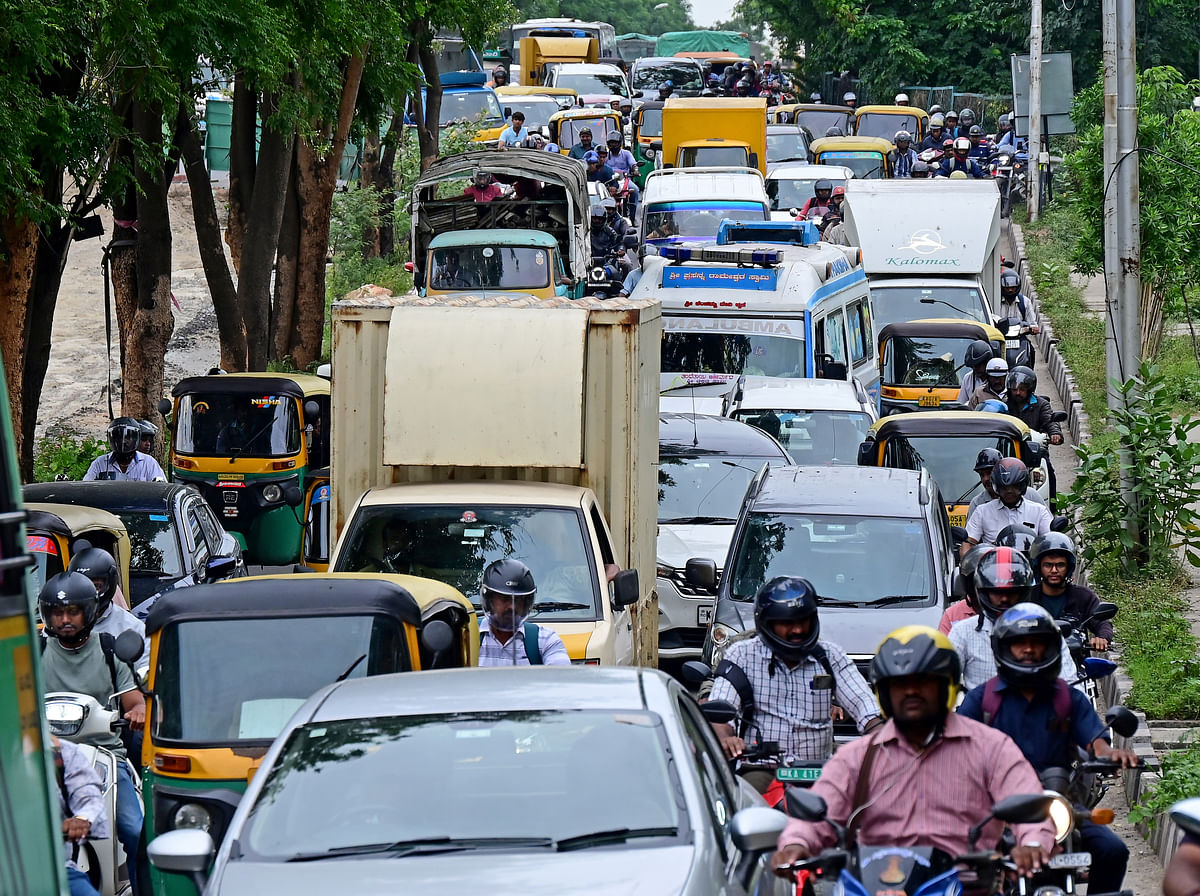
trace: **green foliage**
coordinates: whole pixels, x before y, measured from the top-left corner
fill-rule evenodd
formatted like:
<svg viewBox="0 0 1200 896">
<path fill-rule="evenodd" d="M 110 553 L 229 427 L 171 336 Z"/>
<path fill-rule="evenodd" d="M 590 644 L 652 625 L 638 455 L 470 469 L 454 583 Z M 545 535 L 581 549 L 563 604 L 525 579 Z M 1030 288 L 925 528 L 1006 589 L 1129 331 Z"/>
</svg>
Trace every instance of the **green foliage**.
<svg viewBox="0 0 1200 896">
<path fill-rule="evenodd" d="M 335 194 L 330 225 L 330 240 L 333 253 L 333 264 L 327 280 L 327 296 L 336 299 L 368 283 L 386 287 L 396 293 L 407 292 L 412 286 L 412 277 L 404 270 L 403 259 L 386 259 L 366 256 L 364 234 L 369 227 L 378 228 L 383 219 L 378 191 L 373 187 L 357 187 Z"/>
<path fill-rule="evenodd" d="M 1162 759 L 1161 781 L 1145 795 L 1141 801 L 1130 809 L 1129 820 L 1135 824 L 1145 821 L 1153 830 L 1159 815 L 1166 812 L 1177 801 L 1195 796 L 1200 790 L 1200 741 L 1193 740 L 1185 749 L 1168 752 Z"/>
<path fill-rule="evenodd" d="M 106 443 L 101 440 L 68 432 L 47 433 L 37 444 L 34 454 L 34 480 L 40 482 L 53 481 L 60 478 L 71 480 L 81 480 L 93 460 L 108 451 Z"/>
<path fill-rule="evenodd" d="M 1111 412 L 1111 426 L 1129 453 L 1128 476 L 1134 507 L 1126 505 L 1117 479 L 1122 470 L 1119 455 L 1109 450 L 1098 451 L 1086 444 L 1075 448 L 1080 460 L 1073 491 L 1059 497 L 1064 506 L 1077 510 L 1088 537 L 1082 553 L 1090 562 L 1100 557 L 1120 556 L 1129 567 L 1168 564 L 1174 560 L 1174 549 L 1182 548 L 1189 562 L 1200 567 L 1200 517 L 1195 508 L 1200 499 L 1200 444 L 1188 441 L 1188 435 L 1200 425 L 1200 420 L 1187 415 L 1174 418 L 1174 403 L 1162 373 L 1147 361 L 1137 375 L 1116 387 L 1123 399 L 1121 408 Z M 1136 514 L 1138 526 L 1137 537 L 1124 526 L 1127 517 Z"/>
</svg>

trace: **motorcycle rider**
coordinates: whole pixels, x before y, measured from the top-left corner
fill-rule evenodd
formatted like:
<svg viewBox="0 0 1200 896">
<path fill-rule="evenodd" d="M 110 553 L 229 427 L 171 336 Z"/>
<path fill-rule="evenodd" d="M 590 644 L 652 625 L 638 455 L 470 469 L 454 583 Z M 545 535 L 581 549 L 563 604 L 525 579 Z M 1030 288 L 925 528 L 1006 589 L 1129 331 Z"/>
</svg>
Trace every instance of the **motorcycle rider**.
<svg viewBox="0 0 1200 896">
<path fill-rule="evenodd" d="M 962 406 L 968 406 L 973 395 L 978 388 L 986 382 L 986 364 L 995 356 L 989 341 L 978 339 L 970 343 L 964 353 L 963 366 L 968 369 L 960 385 L 960 389 L 955 402 Z"/>
<path fill-rule="evenodd" d="M 996 448 L 984 448 L 979 451 L 974 469 L 979 476 L 983 489 L 979 494 L 974 497 L 968 507 L 967 518 L 981 505 L 999 497 L 992 484 L 992 472 L 996 464 L 1002 460 L 1002 456 Z M 1026 500 L 1045 505 L 1045 501 L 1039 493 L 1033 487 L 1027 487 L 1024 496 Z"/>
<path fill-rule="evenodd" d="M 501 133 L 497 145 L 497 149 L 504 149 L 520 147 L 529 136 L 529 132 L 525 125 L 525 114 L 518 110 L 512 113 L 509 123 Z"/>
<path fill-rule="evenodd" d="M 945 137 L 955 140 L 959 135 L 959 115 L 955 110 L 951 109 L 943 114 L 943 118 L 945 126 Z"/>
<path fill-rule="evenodd" d="M 1005 402 L 1005 383 L 1009 370 L 1007 362 L 1004 358 L 992 358 L 985 364 L 985 381 L 976 390 L 968 402 L 968 407 L 972 410 L 977 410 L 985 401 L 994 400 Z"/>
<path fill-rule="evenodd" d="M 668 79 L 660 84 L 658 88 L 658 102 L 664 102 L 672 96 L 674 89 L 673 81 Z"/>
<path fill-rule="evenodd" d="M 1130 750 L 1112 748 L 1100 718 L 1084 693 L 1058 678 L 1062 660 L 1062 638 L 1051 614 L 1034 603 L 1021 603 L 1006 611 L 996 622 L 991 635 L 997 676 L 968 692 L 957 712 L 1009 735 L 1039 774 L 1051 768 L 1070 768 L 1078 758 L 1077 750 L 1090 750 L 1096 758 L 1115 761 L 1124 769 L 1138 766 L 1137 756 Z M 1121 890 L 1128 858 L 1128 848 L 1114 832 L 1085 816 L 1076 822 L 1084 850 L 1092 855 L 1087 887 L 1089 892 L 1110 893 Z"/>
<path fill-rule="evenodd" d="M 712 725 L 727 757 L 734 759 L 744 754 L 746 735 L 754 731 L 762 741 L 778 741 L 786 757 L 804 761 L 825 760 L 833 751 L 833 699 L 866 732 L 881 724 L 879 709 L 864 678 L 842 648 L 832 642 L 821 640 L 818 610 L 819 597 L 812 583 L 801 577 L 779 576 L 762 585 L 754 599 L 755 637 L 731 643 L 716 671 L 709 699 L 727 701 L 744 712 L 739 730 L 720 722 Z M 741 766 L 737 772 L 761 793 L 774 781 L 774 768 L 765 765 Z M 822 676 L 829 683 L 822 688 Z"/>
<path fill-rule="evenodd" d="M 912 166 L 918 161 L 917 154 L 911 147 L 912 137 L 908 131 L 903 129 L 896 132 L 894 139 L 895 148 L 887 154 L 893 170 L 893 178 L 907 178 L 911 177 Z"/>
<path fill-rule="evenodd" d="M 850 240 L 845 228 L 842 207 L 845 194 L 845 186 L 839 185 L 833 189 L 830 199 L 831 207 L 829 214 L 825 218 L 821 232 L 821 239 L 835 245 L 850 246 Z"/>
<path fill-rule="evenodd" d="M 969 136 L 970 128 L 976 124 L 976 115 L 973 109 L 966 107 L 959 114 L 959 121 L 958 123 L 959 129 L 955 136 Z"/>
<path fill-rule="evenodd" d="M 89 547 L 72 555 L 67 571 L 80 573 L 88 577 L 97 591 L 98 601 L 97 614 L 94 631 L 105 632 L 115 637 L 127 630 L 134 630 L 143 638 L 144 644 L 143 658 L 148 661 L 150 653 L 150 645 L 146 636 L 143 622 L 131 613 L 120 588 L 118 567 L 112 555 L 100 548 Z"/>
<path fill-rule="evenodd" d="M 591 205 L 591 251 L 593 264 L 605 264 L 611 257 L 620 255 L 623 244 L 623 238 L 628 228 L 624 218 L 617 212 L 615 200 L 608 197 Z M 621 258 L 622 278 L 627 273 L 623 260 Z"/>
<path fill-rule="evenodd" d="M 509 85 L 509 72 L 505 65 L 501 64 L 494 67 L 492 71 L 492 77 L 486 86 L 494 88 Z"/>
<path fill-rule="evenodd" d="M 985 176 L 977 161 L 968 157 L 972 146 L 970 141 L 966 136 L 954 139 L 952 150 L 952 155 L 943 160 L 938 171 L 938 176 L 947 177 L 956 172 L 963 172 L 967 178 L 980 179 Z"/>
<path fill-rule="evenodd" d="M 995 544 L 1000 532 L 1010 526 L 1022 531 L 1028 530 L 1038 537 L 1050 531 L 1051 513 L 1046 506 L 1027 501 L 1024 496 L 1030 484 L 1029 468 L 1016 457 L 1004 457 L 994 466 L 991 476 L 992 487 L 998 494 L 998 498 L 980 505 L 967 521 L 968 540 L 963 544 L 963 554 L 972 545 L 982 543 Z"/>
<path fill-rule="evenodd" d="M 46 693 L 63 691 L 90 695 L 103 706 L 109 705 L 110 697 L 118 698 L 123 715 L 131 730 L 141 732 L 145 723 L 145 702 L 128 667 L 114 658 L 109 659 L 99 636 L 92 637 L 98 614 L 99 598 L 91 580 L 78 572 L 64 572 L 48 579 L 39 594 L 39 608 L 48 638 L 41 659 L 42 681 Z M 116 834 L 126 853 L 135 895 L 150 892 L 143 888 L 145 863 L 139 849 L 143 817 L 128 762 L 118 761 Z M 127 752 L 119 736 L 113 734 L 96 743 L 123 761 Z"/>
<path fill-rule="evenodd" d="M 858 839 L 865 843 L 904 846 L 933 846 L 957 856 L 970 848 L 965 820 L 987 818 L 995 802 L 1019 794 L 1040 793 L 1042 788 L 1035 771 L 1008 736 L 953 712 L 958 692 L 961 669 L 958 655 L 945 636 L 932 628 L 912 625 L 897 629 L 885 638 L 871 664 L 871 676 L 880 707 L 888 721 L 875 733 L 842 746 L 826 764 L 811 791 L 825 800 L 828 819 L 844 827 L 854 817 Z M 835 834 L 830 824 L 791 819 L 778 839 L 778 849 L 770 861 L 781 876 L 792 877 L 789 865 L 834 844 Z M 1047 864 L 1054 841 L 1054 826 L 1049 821 L 1011 826 L 1017 841 L 1010 856 L 1022 874 L 1029 874 Z M 984 829 L 979 848 L 991 849 L 998 841 L 1005 825 L 992 820 Z"/>
<path fill-rule="evenodd" d="M 901 106 L 908 106 L 910 103 L 909 96 L 905 93 L 898 93 L 894 99 L 894 105 Z"/>
<path fill-rule="evenodd" d="M 158 434 L 158 427 L 154 424 L 144 419 L 138 419 L 138 424 L 141 432 L 138 449 L 143 454 L 153 456 L 154 450 L 154 444 Z"/>
<path fill-rule="evenodd" d="M 975 572 L 976 603 L 980 611 L 977 617 L 964 619 L 952 624 L 948 637 L 958 653 L 962 664 L 964 686 L 969 689 L 979 686 L 994 675 L 995 665 L 991 634 L 999 616 L 1017 604 L 1028 602 L 1033 579 L 1031 566 L 1024 554 L 1012 547 L 997 547 L 980 556 Z M 1061 677 L 1071 683 L 1077 677 L 1075 665 L 1060 634 L 1062 660 Z"/>
<path fill-rule="evenodd" d="M 597 150 L 592 150 L 585 154 L 584 159 L 587 171 L 586 177 L 589 182 L 598 182 L 605 183 L 613 178 L 613 171 L 604 161 Z M 607 156 L 607 149 L 604 154 Z"/>
<path fill-rule="evenodd" d="M 616 176 L 619 190 L 628 192 L 629 200 L 629 216 L 633 218 L 640 199 L 640 191 L 633 178 L 638 173 L 638 166 L 635 158 L 629 150 L 624 148 L 622 135 L 614 132 L 608 136 L 606 141 L 608 149 L 608 164 Z M 612 186 L 613 181 L 611 179 L 608 185 Z"/>
<path fill-rule="evenodd" d="M 1001 297 L 998 318 L 1016 319 L 1030 326 L 1030 333 L 1039 335 L 1040 331 L 1029 299 L 1020 290 L 1020 277 L 1015 271 L 1007 269 L 1001 273 L 1000 284 Z"/>
<path fill-rule="evenodd" d="M 980 125 L 972 125 L 968 133 L 968 137 L 972 147 L 969 153 L 970 158 L 986 161 L 993 154 L 993 148 L 991 144 L 987 139 L 986 135 L 983 129 Z"/>
<path fill-rule="evenodd" d="M 81 845 L 85 839 L 105 839 L 111 836 L 104 800 L 104 787 L 103 782 L 80 747 L 51 734 L 59 806 L 62 817 L 66 870 L 70 896 L 100 896 L 87 874 L 76 863 Z"/>
<path fill-rule="evenodd" d="M 1034 395 L 1037 385 L 1037 377 L 1032 368 L 1022 365 L 1014 368 L 1009 372 L 1006 382 L 1009 414 L 1019 418 L 1032 429 L 1048 435 L 1050 444 L 1061 445 L 1064 440 L 1060 423 L 1052 419 L 1052 410 L 1048 399 Z M 1050 483 L 1050 493 L 1052 497 L 1056 494 L 1056 477 L 1054 469 L 1047 452 L 1046 456 Z"/>
<path fill-rule="evenodd" d="M 974 582 L 974 574 L 980 559 L 995 547 L 980 545 L 973 548 L 959 561 L 958 575 L 954 580 L 953 595 L 959 599 L 949 605 L 943 613 L 938 626 L 939 631 L 948 635 L 951 628 L 958 621 L 975 617 L 979 611 Z"/>
<path fill-rule="evenodd" d="M 156 459 L 137 450 L 142 434 L 139 422 L 132 417 L 122 416 L 112 421 L 107 430 L 107 438 L 112 451 L 94 459 L 83 477 L 84 481 L 106 480 L 166 481 L 166 476 Z"/>
<path fill-rule="evenodd" d="M 942 115 L 938 114 L 930 115 L 928 126 L 928 133 L 917 147 L 918 153 L 923 152 L 930 149 L 939 150 L 941 147 L 945 138 L 944 129 L 944 120 Z"/>
<path fill-rule="evenodd" d="M 481 603 L 483 615 L 479 622 L 481 638 L 478 666 L 570 665 L 570 658 L 560 636 L 549 628 L 528 622 L 534 606 L 537 590 L 531 571 L 523 562 L 509 557 L 491 562 L 484 570 L 481 585 Z M 519 629 L 523 637 L 514 637 Z"/>
<path fill-rule="evenodd" d="M 1011 125 L 1011 118 L 1009 114 L 1003 114 L 999 116 L 997 123 L 996 148 L 1010 147 L 1015 149 L 1015 139 L 1014 132 Z"/>
<path fill-rule="evenodd" d="M 800 210 L 797 216 L 797 220 L 804 220 L 817 216 L 824 216 L 831 210 L 832 182 L 827 179 L 820 179 L 814 183 L 814 196 L 807 200 Z"/>
<path fill-rule="evenodd" d="M 1053 531 L 1035 540 L 1029 549 L 1035 577 L 1035 586 L 1030 599 L 1046 609 L 1054 619 L 1085 620 L 1097 610 L 1101 600 L 1090 588 L 1070 582 L 1077 564 L 1074 541 L 1064 533 Z M 1114 634 L 1111 620 L 1093 621 L 1087 623 L 1088 637 L 1087 646 L 1097 650 L 1107 650 Z"/>
<path fill-rule="evenodd" d="M 852 91 L 848 91 L 843 94 L 842 100 L 842 104 L 852 109 L 857 108 L 857 95 Z"/>
</svg>

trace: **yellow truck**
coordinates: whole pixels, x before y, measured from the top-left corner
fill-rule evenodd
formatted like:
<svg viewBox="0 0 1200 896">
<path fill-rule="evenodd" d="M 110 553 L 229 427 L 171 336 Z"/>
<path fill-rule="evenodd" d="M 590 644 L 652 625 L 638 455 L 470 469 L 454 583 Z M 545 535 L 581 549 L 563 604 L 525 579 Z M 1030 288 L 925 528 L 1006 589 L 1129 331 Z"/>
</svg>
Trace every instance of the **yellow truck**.
<svg viewBox="0 0 1200 896">
<path fill-rule="evenodd" d="M 547 65 L 563 63 L 595 63 L 599 61 L 599 43 L 595 38 L 579 37 L 535 36 L 522 38 L 520 42 L 521 76 L 521 84 L 527 86 L 542 85 L 545 81 Z"/>
<path fill-rule="evenodd" d="M 766 98 L 675 98 L 667 99 L 662 111 L 662 137 L 660 146 L 651 145 L 658 155 L 657 167 L 735 166 L 757 168 L 765 177 L 766 169 Z"/>
</svg>

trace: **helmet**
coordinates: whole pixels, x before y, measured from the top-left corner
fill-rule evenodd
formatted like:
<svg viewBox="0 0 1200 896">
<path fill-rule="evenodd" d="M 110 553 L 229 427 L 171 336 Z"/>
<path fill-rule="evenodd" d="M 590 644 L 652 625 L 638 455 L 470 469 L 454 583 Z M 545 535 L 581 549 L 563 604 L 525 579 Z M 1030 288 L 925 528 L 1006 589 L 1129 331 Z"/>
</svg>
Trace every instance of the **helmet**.
<svg viewBox="0 0 1200 896">
<path fill-rule="evenodd" d="M 1031 368 L 1021 365 L 1012 369 L 1009 373 L 1006 382 L 1006 388 L 1011 390 L 1016 386 L 1026 387 L 1031 394 L 1037 387 L 1037 376 Z"/>
<path fill-rule="evenodd" d="M 99 615 L 99 598 L 91 580 L 81 573 L 67 571 L 58 574 L 46 581 L 38 596 L 39 611 L 47 633 L 54 637 L 60 637 L 51 624 L 51 611 L 57 607 L 77 606 L 83 609 L 84 615 L 83 630 L 70 642 L 76 644 L 81 643 L 90 633 Z"/>
<path fill-rule="evenodd" d="M 989 342 L 979 339 L 971 342 L 966 349 L 964 356 L 964 365 L 969 368 L 973 369 L 978 366 L 993 358 L 993 351 Z"/>
<path fill-rule="evenodd" d="M 969 138 L 965 137 L 960 137 L 955 140 L 953 146 L 955 152 L 968 152 L 972 147 Z"/>
<path fill-rule="evenodd" d="M 895 96 L 894 103 L 897 105 L 903 105 L 909 103 L 909 96 L 905 93 L 900 93 Z"/>
<path fill-rule="evenodd" d="M 844 135 L 842 128 L 835 126 L 831 126 L 826 131 L 824 136 L 829 137 L 839 137 Z"/>
<path fill-rule="evenodd" d="M 1041 579 L 1040 565 L 1043 558 L 1049 554 L 1064 554 L 1067 559 L 1066 579 L 1070 579 L 1075 571 L 1077 560 L 1074 543 L 1070 537 L 1060 532 L 1052 531 L 1035 539 L 1029 550 L 1030 557 L 1033 567 L 1035 579 Z"/>
<path fill-rule="evenodd" d="M 843 96 L 843 103 L 857 102 L 856 94 L 852 91 L 846 91 Z"/>
<path fill-rule="evenodd" d="M 772 652 L 785 661 L 795 662 L 809 655 L 817 645 L 819 637 L 818 596 L 814 586 L 806 579 L 799 577 L 779 576 L 765 583 L 756 594 L 754 613 L 757 636 L 765 642 Z M 793 642 L 780 638 L 774 631 L 773 622 L 800 622 L 812 619 L 812 624 L 809 632 L 802 642 Z"/>
<path fill-rule="evenodd" d="M 600 160 L 598 153 L 594 151 L 590 150 L 584 154 L 583 159 L 586 163 L 598 163 Z"/>
<path fill-rule="evenodd" d="M 975 545 L 966 552 L 959 562 L 959 574 L 954 583 L 954 595 L 961 599 L 965 599 L 970 607 L 978 614 L 979 609 L 974 584 L 974 576 L 980 559 L 995 548 L 989 545 Z"/>
<path fill-rule="evenodd" d="M 1006 683 L 1025 687 L 1053 684 L 1060 674 L 1062 663 L 1062 636 L 1053 618 L 1044 608 L 1034 603 L 1022 602 L 1005 611 L 995 622 L 991 636 L 991 641 L 999 675 Z M 1012 652 L 1012 642 L 1027 638 L 1037 638 L 1045 643 L 1045 653 L 1039 661 L 1032 663 L 1022 663 Z"/>
<path fill-rule="evenodd" d="M 997 490 L 1008 487 L 1015 487 L 1023 493 L 1029 486 L 1030 477 L 1027 465 L 1018 458 L 1012 457 L 1003 457 L 992 469 L 992 481 L 993 489 Z"/>
<path fill-rule="evenodd" d="M 610 196 L 606 196 L 600 200 L 600 205 L 605 213 L 616 209 L 617 205 L 615 200 Z"/>
<path fill-rule="evenodd" d="M 1001 452 L 994 448 L 984 448 L 979 451 L 974 468 L 975 472 L 982 472 L 986 470 L 992 470 L 995 466 L 1002 458 Z"/>
<path fill-rule="evenodd" d="M 997 534 L 995 543 L 997 547 L 1003 547 L 1014 548 L 1027 556 L 1032 543 L 1035 539 L 1032 531 L 1023 526 L 1019 528 L 1013 525 L 1007 525 Z"/>
<path fill-rule="evenodd" d="M 1019 603 L 1027 599 L 1033 584 L 1033 574 L 1031 565 L 1022 552 L 1010 547 L 996 547 L 979 559 L 974 576 L 976 593 L 982 614 L 993 621 L 1004 609 L 994 604 L 990 592 L 995 591 L 1013 592 L 1016 599 L 1012 603 Z"/>
<path fill-rule="evenodd" d="M 544 151 L 556 153 L 560 153 L 560 148 L 558 144 L 552 142 L 548 142 L 543 148 Z"/>
<path fill-rule="evenodd" d="M 944 117 L 939 113 L 931 115 L 928 125 L 931 130 L 935 128 L 939 129 L 944 126 Z"/>
<path fill-rule="evenodd" d="M 113 556 L 101 548 L 89 547 L 75 554 L 70 561 L 67 571 L 81 573 L 94 583 L 99 580 L 103 580 L 103 587 L 96 587 L 99 603 L 97 613 L 97 619 L 104 614 L 113 601 L 118 581 L 118 568 Z"/>
<path fill-rule="evenodd" d="M 912 137 L 908 131 L 903 129 L 896 132 L 893 142 L 897 144 L 904 143 L 911 143 Z"/>
<path fill-rule="evenodd" d="M 606 140 L 606 144 L 610 145 L 615 144 L 620 146 L 622 142 L 622 137 L 619 133 L 615 132 L 609 134 Z"/>
<path fill-rule="evenodd" d="M 815 91 L 811 93 L 809 98 L 812 103 L 822 103 L 822 98 L 820 92 Z"/>
<path fill-rule="evenodd" d="M 984 135 L 984 129 L 979 125 L 971 125 L 969 132 L 969 138 L 982 138 Z"/>
<path fill-rule="evenodd" d="M 1004 358 L 993 358 L 987 362 L 985 372 L 986 376 L 990 377 L 995 376 L 1003 376 L 1007 374 L 1009 369 L 1007 362 Z"/>
<path fill-rule="evenodd" d="M 1006 403 L 997 399 L 987 399 L 979 404 L 975 410 L 982 412 L 1008 414 L 1008 407 Z"/>
<path fill-rule="evenodd" d="M 925 161 L 919 160 L 912 164 L 910 173 L 912 177 L 927 177 L 930 169 L 928 164 Z"/>
<path fill-rule="evenodd" d="M 1006 113 L 1000 115 L 997 120 L 998 127 L 1002 130 L 1006 129 L 1009 125 L 1010 120 L 1009 115 Z"/>
<path fill-rule="evenodd" d="M 959 119 L 961 125 L 968 128 L 975 123 L 975 114 L 973 110 L 968 107 L 961 112 Z"/>
<path fill-rule="evenodd" d="M 927 110 L 931 118 L 936 115 L 940 115 L 943 111 L 941 106 L 938 104 L 934 104 Z"/>
<path fill-rule="evenodd" d="M 593 201 L 590 206 L 590 217 L 603 217 L 606 213 L 602 204 L 598 201 Z"/>
<path fill-rule="evenodd" d="M 493 80 L 498 77 L 507 80 L 509 73 L 507 67 L 501 64 L 494 67 L 492 71 Z"/>
<path fill-rule="evenodd" d="M 944 120 L 948 122 L 953 119 L 956 123 L 959 119 L 959 115 L 954 109 L 952 109 L 944 113 Z"/>
<path fill-rule="evenodd" d="M 1000 283 L 1000 287 L 1002 298 L 1009 301 L 1013 300 L 1019 294 L 1020 284 L 1020 279 L 1017 273 L 1011 270 L 1006 270 L 1001 274 Z"/>
<path fill-rule="evenodd" d="M 832 183 L 826 179 L 820 179 L 814 183 L 814 192 L 819 193 L 823 191 L 830 194 L 832 193 Z"/>
<path fill-rule="evenodd" d="M 485 171 L 479 170 L 474 173 L 473 177 L 475 184 L 482 186 L 489 184 L 492 180 L 492 175 Z"/>
<path fill-rule="evenodd" d="M 481 584 L 481 595 L 482 607 L 490 625 L 505 631 L 517 631 L 531 614 L 536 593 L 536 586 L 531 571 L 522 561 L 504 557 L 489 564 L 484 571 Z M 492 604 L 493 598 L 508 598 L 512 600 L 511 611 L 503 616 L 497 616 Z"/>
<path fill-rule="evenodd" d="M 883 715 L 890 718 L 893 714 L 889 690 L 886 686 L 890 679 L 918 675 L 932 675 L 945 680 L 942 696 L 947 713 L 952 711 L 956 702 L 961 671 L 961 663 L 958 653 L 946 636 L 937 630 L 926 626 L 910 625 L 896 629 L 884 639 L 870 665 L 870 677 Z"/>
<path fill-rule="evenodd" d="M 141 427 L 138 420 L 131 417 L 119 417 L 112 421 L 107 430 L 107 437 L 113 453 L 120 462 L 127 462 L 132 458 L 141 440 Z"/>
<path fill-rule="evenodd" d="M 668 79 L 663 82 L 659 85 L 659 90 L 668 89 L 674 89 L 674 85 L 672 80 Z"/>
</svg>

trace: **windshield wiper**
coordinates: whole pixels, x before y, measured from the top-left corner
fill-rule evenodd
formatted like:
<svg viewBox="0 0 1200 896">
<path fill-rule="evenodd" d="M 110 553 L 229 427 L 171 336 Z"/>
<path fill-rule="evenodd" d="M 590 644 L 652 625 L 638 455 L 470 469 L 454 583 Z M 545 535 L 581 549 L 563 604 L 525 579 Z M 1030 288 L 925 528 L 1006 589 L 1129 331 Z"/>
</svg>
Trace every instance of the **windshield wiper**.
<svg viewBox="0 0 1200 896">
<path fill-rule="evenodd" d="M 363 660 L 367 658 L 366 654 L 360 656 L 339 676 L 335 680 L 335 682 L 343 682 Z"/>
<path fill-rule="evenodd" d="M 587 609 L 592 609 L 592 605 L 578 602 L 553 601 L 534 603 L 533 610 L 564 610 Z"/>
<path fill-rule="evenodd" d="M 288 858 L 286 862 L 300 862 L 384 853 L 400 855 L 431 854 L 479 849 L 510 847 L 530 847 L 547 848 L 555 846 L 555 841 L 547 837 L 477 837 L 467 838 L 434 837 L 385 843 L 367 844 L 338 847 L 329 850 L 296 854 Z"/>
<path fill-rule="evenodd" d="M 736 519 L 726 517 L 706 516 L 692 516 L 690 517 L 680 517 L 660 520 L 659 524 L 708 524 L 725 523 L 732 524 L 736 523 Z"/>
<path fill-rule="evenodd" d="M 958 505 L 967 501 L 968 497 L 972 495 L 982 484 L 982 479 L 976 482 L 961 495 L 958 499 L 953 502 L 954 505 Z"/>
<path fill-rule="evenodd" d="M 857 607 L 880 607 L 912 601 L 921 601 L 928 600 L 929 595 L 925 594 L 918 594 L 916 595 L 896 595 L 886 596 L 873 600 L 856 603 L 851 605 Z"/>
<path fill-rule="evenodd" d="M 620 843 L 632 839 L 662 837 L 672 837 L 678 834 L 678 827 L 647 827 L 645 828 L 623 828 L 597 832 L 560 839 L 555 844 L 555 848 L 559 851 L 567 851 L 614 843 Z"/>
</svg>

